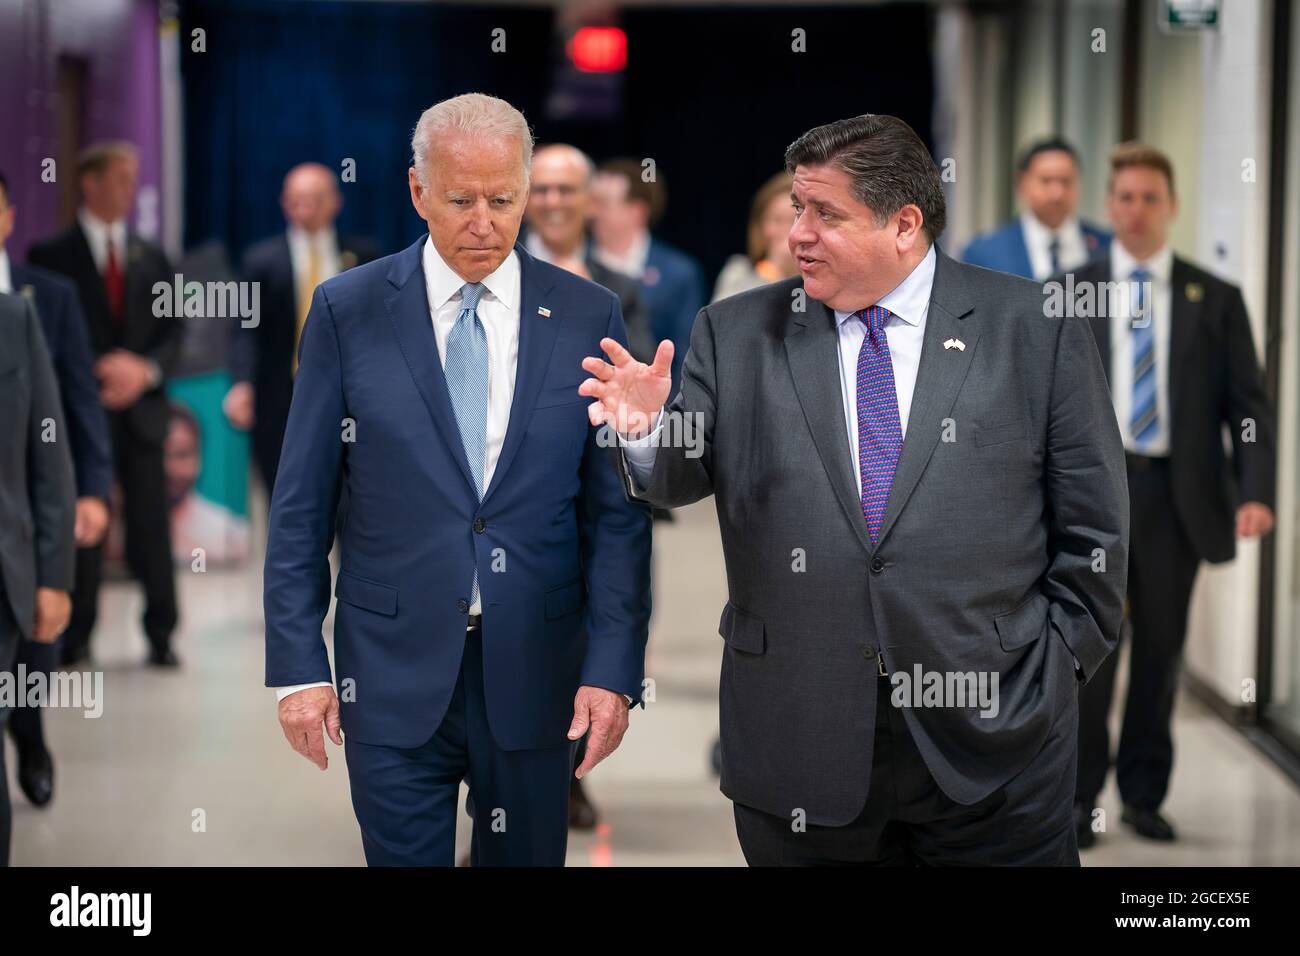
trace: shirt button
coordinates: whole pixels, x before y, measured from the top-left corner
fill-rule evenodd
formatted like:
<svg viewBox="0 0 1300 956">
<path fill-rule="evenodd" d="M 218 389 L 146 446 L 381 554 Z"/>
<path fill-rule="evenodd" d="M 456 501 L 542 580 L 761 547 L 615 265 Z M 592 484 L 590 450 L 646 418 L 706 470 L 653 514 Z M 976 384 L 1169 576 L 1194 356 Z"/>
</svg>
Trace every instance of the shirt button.
<svg viewBox="0 0 1300 956">
<path fill-rule="evenodd" d="M 468 612 L 470 606 L 467 600 L 461 599 L 457 603 L 457 608 L 460 613 L 464 613 Z"/>
<path fill-rule="evenodd" d="M 483 534 L 487 526 L 484 518 L 478 516 L 473 523 L 473 529 L 475 533 Z"/>
</svg>

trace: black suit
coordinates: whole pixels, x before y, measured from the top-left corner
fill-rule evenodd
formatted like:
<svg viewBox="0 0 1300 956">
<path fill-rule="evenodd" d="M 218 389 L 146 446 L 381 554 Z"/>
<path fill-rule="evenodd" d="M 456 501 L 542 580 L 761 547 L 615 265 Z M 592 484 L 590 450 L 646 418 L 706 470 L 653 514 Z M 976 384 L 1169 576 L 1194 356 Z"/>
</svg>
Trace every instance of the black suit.
<svg viewBox="0 0 1300 956">
<path fill-rule="evenodd" d="M 166 650 L 177 619 L 163 455 L 168 416 L 167 400 L 161 382 L 141 395 L 134 405 L 108 414 L 116 474 L 123 493 L 127 558 L 144 589 L 147 603 L 142 625 L 154 651 Z M 180 349 L 182 330 L 179 318 L 154 316 L 154 285 L 159 282 L 173 285 L 173 271 L 160 247 L 128 233 L 124 268 L 125 302 L 120 320 L 114 317 L 105 285 L 80 224 L 75 224 L 66 231 L 30 248 L 30 262 L 72 278 L 78 289 L 95 357 L 120 347 L 156 362 L 164 382 L 173 368 Z M 65 635 L 65 657 L 77 655 L 87 647 L 95 621 L 102 564 L 102 546 L 79 550 L 72 621 Z"/>
<path fill-rule="evenodd" d="M 12 670 L 19 641 L 32 637 L 35 591 L 42 587 L 71 591 L 74 575 L 75 482 L 68 442 L 59 440 L 65 424 L 52 365 L 33 305 L 21 296 L 0 295 L 0 418 L 7 423 L 5 442 L 0 442 L 0 671 Z M 4 770 L 4 745 L 0 740 L 0 865 L 7 864 L 11 823 L 7 780 Z M 0 727 L 9 711 L 0 706 Z"/>
<path fill-rule="evenodd" d="M 20 295 L 31 298 L 36 308 L 57 379 L 57 384 L 66 419 L 75 472 L 77 497 L 96 497 L 108 502 L 112 483 L 112 456 L 107 421 L 100 401 L 86 325 L 75 286 L 64 277 L 34 267 L 14 263 L 10 269 L 13 289 Z M 31 747 L 43 749 L 39 707 L 16 708 L 9 727 L 22 755 Z M 49 672 L 57 667 L 61 641 L 45 644 L 24 640 L 20 645 L 17 663 L 25 666 L 27 673 Z"/>
<path fill-rule="evenodd" d="M 293 389 L 293 364 L 298 314 L 298 289 L 287 235 L 283 233 L 261 241 L 248 249 L 243 264 L 243 280 L 260 284 L 260 317 L 256 327 L 246 328 L 235 322 L 232 333 L 231 361 L 233 381 L 250 383 L 254 391 L 254 421 L 251 438 L 254 458 L 270 493 L 274 485 Z M 338 244 L 341 268 L 345 269 L 374 260 L 376 251 L 368 240 L 339 237 Z"/>
<path fill-rule="evenodd" d="M 1266 399 L 1241 291 L 1234 286 L 1175 256 L 1170 273 L 1168 400 L 1170 448 L 1168 458 L 1127 455 L 1132 519 L 1128 597 L 1132 639 L 1129 686 L 1117 761 L 1117 778 L 1123 802 L 1144 809 L 1158 809 L 1166 794 L 1174 755 L 1170 726 L 1192 589 L 1199 561 L 1222 563 L 1234 557 L 1236 512 L 1241 502 L 1254 501 L 1273 507 L 1276 457 L 1274 420 Z M 1107 724 L 1118 654 L 1111 655 L 1081 696 L 1078 802 L 1091 809 L 1104 783 L 1109 763 Z M 1110 257 L 1102 257 L 1073 273 L 1077 292 L 1112 281 Z M 1108 379 L 1111 373 L 1110 317 L 1092 317 L 1091 325 Z M 1244 439 L 1247 419 L 1254 422 L 1253 441 Z M 1223 429 L 1231 436 L 1232 454 L 1224 452 Z"/>
</svg>

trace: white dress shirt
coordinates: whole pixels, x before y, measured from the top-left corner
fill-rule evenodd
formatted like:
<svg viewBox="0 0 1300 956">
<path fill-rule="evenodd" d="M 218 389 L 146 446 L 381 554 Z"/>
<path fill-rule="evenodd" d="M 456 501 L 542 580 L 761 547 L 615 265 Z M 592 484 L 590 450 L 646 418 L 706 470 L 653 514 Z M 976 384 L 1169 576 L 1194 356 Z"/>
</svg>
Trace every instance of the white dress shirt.
<svg viewBox="0 0 1300 956">
<path fill-rule="evenodd" d="M 1168 456 L 1170 449 L 1169 365 L 1170 361 L 1172 251 L 1167 245 L 1144 263 L 1139 263 L 1117 240 L 1111 243 L 1110 254 L 1112 287 L 1108 307 L 1110 338 L 1110 372 L 1111 394 L 1123 444 L 1126 450 L 1151 456 Z M 1140 453 L 1136 449 L 1131 431 L 1131 414 L 1133 383 L 1133 335 L 1131 327 L 1137 312 L 1137 287 L 1129 281 L 1133 272 L 1140 264 L 1150 273 L 1148 292 L 1153 326 L 1155 354 L 1157 422 L 1155 434 Z"/>
<path fill-rule="evenodd" d="M 83 207 L 78 212 L 78 221 L 86 238 L 97 269 L 102 275 L 107 267 L 109 243 L 112 244 L 118 268 L 125 278 L 127 263 L 127 232 L 125 220 L 119 220 L 111 224 L 105 223 Z"/>
<path fill-rule="evenodd" d="M 300 292 L 310 273 L 310 257 L 314 247 L 318 265 L 318 282 L 322 282 L 342 272 L 336 232 L 332 226 L 309 234 L 296 226 L 290 226 L 286 232 L 296 290 Z"/>
<path fill-rule="evenodd" d="M 1021 213 L 1022 231 L 1035 281 L 1042 281 L 1053 276 L 1051 260 L 1050 245 L 1054 238 L 1058 243 L 1058 272 L 1066 272 L 1082 265 L 1090 259 L 1082 228 L 1076 216 L 1070 216 L 1054 231 L 1042 223 L 1028 210 Z"/>
<path fill-rule="evenodd" d="M 892 313 L 884 326 L 893 369 L 901 430 L 905 438 L 921 354 L 937 256 L 932 245 L 923 259 L 903 281 L 875 303 Z M 834 312 L 837 328 L 839 359 L 839 373 L 845 422 L 856 484 L 861 495 L 861 475 L 858 467 L 857 376 L 858 356 L 866 335 L 866 325 L 859 319 L 851 319 L 852 313 L 838 311 Z M 650 434 L 641 439 L 624 443 L 624 452 L 631 476 L 638 487 L 644 487 L 652 473 L 657 451 L 656 442 L 662 423 L 658 422 Z"/>
<path fill-rule="evenodd" d="M 484 491 L 490 483 L 503 446 L 511 408 L 516 377 L 519 341 L 521 294 L 521 272 L 517 254 L 512 250 L 499 267 L 482 281 L 486 290 L 479 300 L 477 313 L 486 333 L 488 352 L 488 405 L 486 429 L 486 455 L 484 471 Z M 440 256 L 430 240 L 426 240 L 421 256 L 428 304 L 440 360 L 444 365 L 448 337 L 460 313 L 461 290 L 465 283 Z M 277 688 L 277 700 L 308 687 L 329 686 L 329 682 L 314 682 Z M 481 614 L 481 596 L 468 611 L 472 614 Z"/>
<path fill-rule="evenodd" d="M 9 259 L 6 250 L 0 245 L 0 294 L 9 293 L 13 292 L 12 276 Z"/>
<path fill-rule="evenodd" d="M 593 257 L 596 261 L 617 272 L 639 279 L 644 275 L 650 247 L 651 238 L 648 231 L 643 231 L 633 241 L 626 252 L 620 255 L 601 248 L 597 245 L 593 247 Z"/>
</svg>

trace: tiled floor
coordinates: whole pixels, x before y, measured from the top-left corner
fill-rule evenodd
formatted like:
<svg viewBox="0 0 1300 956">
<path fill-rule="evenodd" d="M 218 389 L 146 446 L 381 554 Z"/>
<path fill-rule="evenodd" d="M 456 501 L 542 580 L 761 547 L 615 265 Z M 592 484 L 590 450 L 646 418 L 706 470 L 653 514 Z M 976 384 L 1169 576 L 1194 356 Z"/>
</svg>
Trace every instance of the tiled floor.
<svg viewBox="0 0 1300 956">
<path fill-rule="evenodd" d="M 276 723 L 274 694 L 262 687 L 260 573 L 255 569 L 243 572 L 179 572 L 185 621 L 177 645 L 186 666 L 174 675 L 148 671 L 138 664 L 145 646 L 138 630 L 139 598 L 134 587 L 115 585 L 104 594 L 96 655 L 105 672 L 106 704 L 101 719 L 84 719 L 79 711 L 48 711 L 47 730 L 57 762 L 57 795 L 51 807 L 36 811 L 12 785 L 15 814 L 13 863 L 17 865 L 355 865 L 363 863 L 341 751 L 331 746 L 330 768 L 323 774 L 289 749 Z M 621 750 L 589 778 L 590 793 L 605 816 L 599 832 L 570 839 L 570 865 L 742 865 L 729 802 L 719 794 L 707 762 L 717 726 L 716 695 L 721 642 L 715 629 L 726 591 L 712 504 L 706 503 L 680 513 L 677 523 L 656 525 L 657 606 L 647 672 L 655 681 L 655 701 L 635 717 Z M 1141 842 L 1118 825 L 1118 800 L 1112 786 L 1102 797 L 1112 824 L 1097 848 L 1084 855 L 1085 865 L 1300 865 L 1300 793 L 1234 731 L 1184 696 L 1177 709 L 1177 763 L 1167 811 L 1183 838 L 1169 847 Z"/>
</svg>

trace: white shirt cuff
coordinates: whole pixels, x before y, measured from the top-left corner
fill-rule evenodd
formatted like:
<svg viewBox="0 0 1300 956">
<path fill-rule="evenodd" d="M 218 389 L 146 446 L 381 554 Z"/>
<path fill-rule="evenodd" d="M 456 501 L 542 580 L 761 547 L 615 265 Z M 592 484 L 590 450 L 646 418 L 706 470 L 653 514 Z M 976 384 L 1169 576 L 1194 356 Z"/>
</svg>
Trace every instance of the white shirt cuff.
<svg viewBox="0 0 1300 956">
<path fill-rule="evenodd" d="M 633 481 L 634 489 L 638 491 L 647 485 L 652 474 L 657 456 L 659 435 L 663 427 L 663 411 L 662 407 L 657 415 L 653 429 L 646 435 L 638 439 L 629 440 L 616 433 L 629 474 Z"/>
<path fill-rule="evenodd" d="M 323 686 L 327 687 L 332 686 L 329 682 L 320 681 L 309 683 L 279 687 L 275 688 L 277 695 L 277 703 L 286 697 L 299 691 L 309 688 Z"/>
</svg>

